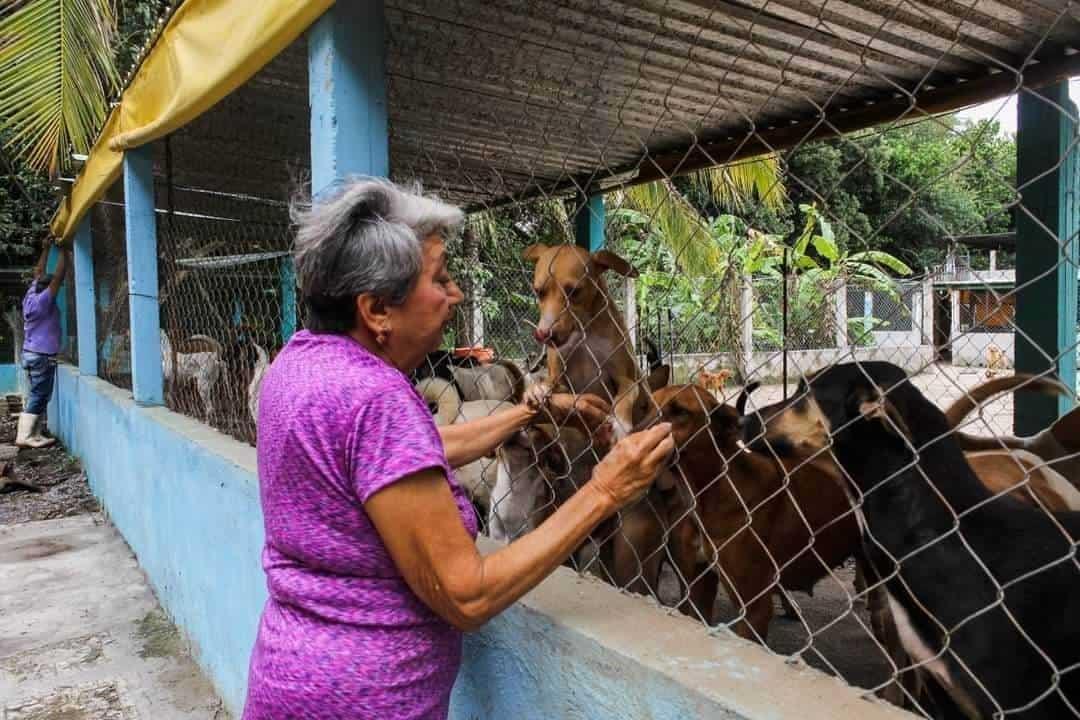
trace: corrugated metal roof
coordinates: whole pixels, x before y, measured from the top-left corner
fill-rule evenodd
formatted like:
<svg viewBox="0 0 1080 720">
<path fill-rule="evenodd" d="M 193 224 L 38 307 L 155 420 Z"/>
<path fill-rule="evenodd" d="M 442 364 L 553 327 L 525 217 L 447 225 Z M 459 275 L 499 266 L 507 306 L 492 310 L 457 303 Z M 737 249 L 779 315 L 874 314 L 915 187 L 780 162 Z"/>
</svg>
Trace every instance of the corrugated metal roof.
<svg viewBox="0 0 1080 720">
<path fill-rule="evenodd" d="M 392 173 L 396 179 L 417 178 L 452 201 L 477 207 L 519 198 L 588 187 L 615 174 L 644 180 L 791 145 L 805 139 L 955 108 L 1013 91 L 1025 80 L 1040 82 L 1080 73 L 1080 3 L 1067 0 L 849 0 L 744 0 L 739 2 L 678 0 L 393 0 L 386 8 Z M 174 183 L 280 198 L 306 168 L 308 151 L 307 56 L 302 41 L 281 55 L 236 93 L 170 139 Z"/>
</svg>

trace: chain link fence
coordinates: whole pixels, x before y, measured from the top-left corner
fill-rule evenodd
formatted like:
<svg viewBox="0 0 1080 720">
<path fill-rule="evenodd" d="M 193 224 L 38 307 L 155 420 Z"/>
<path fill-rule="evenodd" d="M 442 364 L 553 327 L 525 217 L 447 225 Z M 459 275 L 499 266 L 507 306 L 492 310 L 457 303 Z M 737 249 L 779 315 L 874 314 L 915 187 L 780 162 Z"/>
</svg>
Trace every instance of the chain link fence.
<svg viewBox="0 0 1080 720">
<path fill-rule="evenodd" d="M 578 570 L 821 669 L 926 717 L 1075 717 L 1080 706 L 1076 621 L 1080 433 L 1018 437 L 1013 422 L 1024 404 L 1001 379 L 1075 400 L 1075 393 L 1014 371 L 1033 327 L 1021 327 L 1023 301 L 1046 276 L 1076 269 L 1076 222 L 1048 230 L 1033 197 L 1044 192 L 1039 179 L 1065 167 L 1075 215 L 1075 129 L 1042 173 L 1019 178 L 987 163 L 983 135 L 921 163 L 922 178 L 902 177 L 883 147 L 920 132 L 960 137 L 962 128 L 923 96 L 984 65 L 987 53 L 1007 76 L 1027 71 L 1022 59 L 971 33 L 941 29 L 946 20 L 927 2 L 855 14 L 785 2 L 720 10 L 687 3 L 542 8 L 411 2 L 388 7 L 392 174 L 468 208 L 466 229 L 450 242 L 451 270 L 466 295 L 440 354 L 417 373 L 417 383 L 440 423 L 459 422 L 505 408 L 535 383 L 605 396 L 622 433 L 663 418 L 673 423 L 680 451 L 647 496 L 600 525 L 567 562 Z M 170 139 L 155 161 L 163 365 L 167 406 L 253 444 L 260 374 L 303 320 L 291 272 L 288 202 L 308 155 L 306 51 L 301 41 L 213 110 Z M 543 421 L 515 434 L 494 455 L 457 471 L 491 537 L 511 541 L 541 524 L 586 481 L 610 447 L 604 435 Z M 122 200 L 110 195 L 93 210 L 100 374 L 114 384 L 130 388 Z M 929 250 L 983 227 L 991 217 L 1050 248 L 1039 276 L 1004 254 L 992 271 L 967 257 L 964 268 L 938 272 L 926 258 L 904 256 L 889 237 L 918 220 Z M 685 178 L 688 171 L 744 162 L 763 152 L 781 201 L 766 209 L 769 187 L 742 187 L 721 171 Z M 583 195 L 603 195 L 605 255 L 573 247 Z M 981 198 L 977 213 L 959 217 L 935 191 L 975 169 L 978 187 L 1010 191 Z M 1075 3 L 1060 3 L 1024 32 L 1049 42 L 1077 23 Z M 847 212 L 849 180 L 875 186 L 878 215 Z M 1036 363 L 1047 378 L 1077 352 L 1075 343 Z M 1053 115 L 1076 124 L 1075 105 L 1044 100 Z M 608 33 L 587 43 L 567 35 L 596 22 Z M 806 157 L 826 158 L 831 174 L 814 174 Z M 964 17 L 983 18 L 988 9 L 968 4 Z M 857 126 L 843 116 L 877 113 Z M 741 205 L 731 197 L 733 186 L 749 194 Z M 572 252 L 579 266 L 556 262 Z"/>
</svg>

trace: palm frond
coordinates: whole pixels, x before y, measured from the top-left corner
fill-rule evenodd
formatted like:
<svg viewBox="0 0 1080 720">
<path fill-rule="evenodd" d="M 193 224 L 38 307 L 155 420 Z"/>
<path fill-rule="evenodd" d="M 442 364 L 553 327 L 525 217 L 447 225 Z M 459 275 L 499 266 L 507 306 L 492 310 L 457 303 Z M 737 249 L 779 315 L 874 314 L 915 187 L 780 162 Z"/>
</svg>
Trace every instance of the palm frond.
<svg viewBox="0 0 1080 720">
<path fill-rule="evenodd" d="M 69 147 L 79 153 L 89 151 L 107 111 L 107 101 L 120 83 L 112 55 L 115 21 L 110 0 L 28 0 L 0 16 L 0 126 L 8 136 L 6 150 L 35 169 L 55 174 L 69 164 Z"/>
<path fill-rule="evenodd" d="M 720 270 L 721 258 L 716 246 L 711 240 L 705 221 L 667 179 L 636 186 L 621 191 L 621 199 L 623 204 L 647 216 L 658 237 L 673 255 L 679 267 L 688 274 L 701 276 L 715 273 Z"/>
<path fill-rule="evenodd" d="M 774 154 L 753 159 L 705 169 L 689 175 L 691 182 L 712 197 L 716 202 L 733 210 L 741 210 L 755 200 L 770 208 L 776 209 L 783 205 L 786 198 L 786 193 L 778 160 Z"/>
</svg>

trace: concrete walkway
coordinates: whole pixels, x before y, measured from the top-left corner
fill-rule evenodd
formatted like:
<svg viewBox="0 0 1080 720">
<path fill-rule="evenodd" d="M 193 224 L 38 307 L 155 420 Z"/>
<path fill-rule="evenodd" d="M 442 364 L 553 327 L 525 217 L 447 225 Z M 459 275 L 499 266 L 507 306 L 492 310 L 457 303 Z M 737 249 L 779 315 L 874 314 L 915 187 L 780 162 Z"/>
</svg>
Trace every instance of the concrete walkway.
<svg viewBox="0 0 1080 720">
<path fill-rule="evenodd" d="M 118 533 L 97 514 L 0 527 L 0 720 L 221 720 L 229 716 L 188 652 L 180 635 L 162 612 L 133 556 Z"/>
</svg>

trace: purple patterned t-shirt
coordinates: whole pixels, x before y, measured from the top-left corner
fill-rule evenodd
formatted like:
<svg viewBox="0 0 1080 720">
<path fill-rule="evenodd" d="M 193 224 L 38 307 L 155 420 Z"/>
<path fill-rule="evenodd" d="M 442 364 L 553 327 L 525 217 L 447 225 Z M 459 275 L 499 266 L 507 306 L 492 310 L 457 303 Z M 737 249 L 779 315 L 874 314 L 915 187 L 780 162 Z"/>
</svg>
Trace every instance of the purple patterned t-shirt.
<svg viewBox="0 0 1080 720">
<path fill-rule="evenodd" d="M 263 562 L 270 596 L 263 613 L 251 662 L 244 720 L 408 718 L 445 718 L 461 657 L 461 634 L 429 609 L 407 586 L 362 506 L 378 490 L 420 470 L 440 467 L 446 474 L 467 531 L 476 536 L 476 517 L 467 498 L 454 479 L 430 411 L 404 375 L 346 336 L 301 331 L 291 339 L 265 375 L 260 394 L 257 449 L 259 482 L 266 534 Z"/>
</svg>

